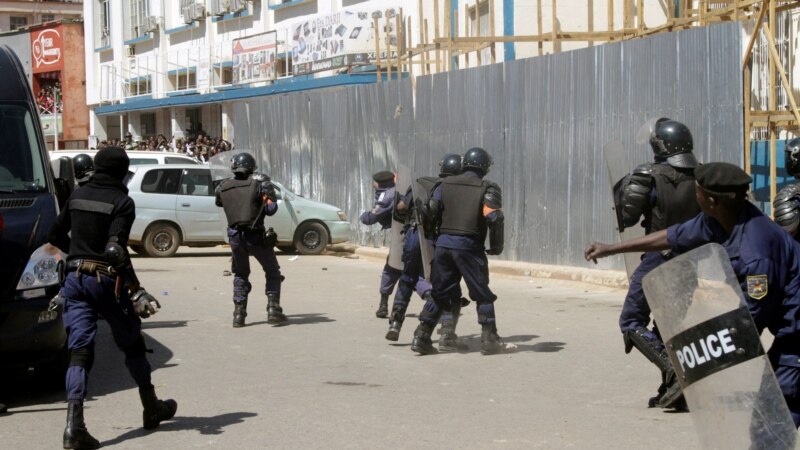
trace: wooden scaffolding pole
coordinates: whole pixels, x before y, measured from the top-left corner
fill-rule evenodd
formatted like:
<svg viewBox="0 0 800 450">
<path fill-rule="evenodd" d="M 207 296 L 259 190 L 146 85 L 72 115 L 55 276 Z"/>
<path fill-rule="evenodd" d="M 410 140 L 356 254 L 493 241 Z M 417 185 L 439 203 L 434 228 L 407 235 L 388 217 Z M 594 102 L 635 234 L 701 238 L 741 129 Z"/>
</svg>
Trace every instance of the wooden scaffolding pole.
<svg viewBox="0 0 800 450">
<path fill-rule="evenodd" d="M 770 202 L 774 199 L 777 193 L 777 146 L 776 142 L 777 132 L 775 123 L 769 123 L 769 129 L 770 151 Z M 777 103 L 775 81 L 776 61 L 769 57 L 769 78 L 768 87 L 769 85 L 768 97 L 769 109 L 774 112 Z M 776 22 L 775 2 L 771 0 L 765 0 L 769 6 L 769 16 L 768 25 L 764 24 L 763 26 L 772 30 Z M 769 39 L 772 34 L 771 30 L 769 33 L 765 33 Z M 770 217 L 774 218 L 774 211 L 771 211 Z"/>
</svg>

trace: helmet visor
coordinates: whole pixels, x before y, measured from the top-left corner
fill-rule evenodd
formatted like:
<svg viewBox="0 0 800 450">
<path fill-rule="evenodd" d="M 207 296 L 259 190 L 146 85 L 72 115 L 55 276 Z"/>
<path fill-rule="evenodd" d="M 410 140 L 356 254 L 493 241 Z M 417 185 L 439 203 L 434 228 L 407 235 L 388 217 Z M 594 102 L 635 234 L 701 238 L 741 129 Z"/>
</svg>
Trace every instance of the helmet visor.
<svg viewBox="0 0 800 450">
<path fill-rule="evenodd" d="M 659 117 L 648 119 L 644 124 L 642 124 L 639 128 L 636 134 L 635 139 L 636 143 L 640 145 L 649 143 L 651 136 L 655 130 L 656 123 L 662 119 Z"/>
</svg>

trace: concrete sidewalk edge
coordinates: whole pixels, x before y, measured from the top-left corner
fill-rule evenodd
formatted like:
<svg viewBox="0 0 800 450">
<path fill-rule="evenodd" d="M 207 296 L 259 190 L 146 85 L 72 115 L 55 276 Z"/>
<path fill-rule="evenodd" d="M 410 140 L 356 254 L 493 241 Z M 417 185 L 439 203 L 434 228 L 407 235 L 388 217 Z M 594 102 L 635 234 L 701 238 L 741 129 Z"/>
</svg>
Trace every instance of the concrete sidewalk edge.
<svg viewBox="0 0 800 450">
<path fill-rule="evenodd" d="M 550 265 L 534 263 L 489 259 L 490 273 L 510 275 L 583 282 L 609 287 L 622 288 L 628 288 L 627 272 L 614 270 L 603 270 L 591 269 L 569 266 Z M 342 244 L 329 245 L 328 250 L 335 253 L 348 253 L 375 259 L 385 259 L 388 254 L 388 248 L 382 247 L 367 247 L 346 243 Z"/>
</svg>

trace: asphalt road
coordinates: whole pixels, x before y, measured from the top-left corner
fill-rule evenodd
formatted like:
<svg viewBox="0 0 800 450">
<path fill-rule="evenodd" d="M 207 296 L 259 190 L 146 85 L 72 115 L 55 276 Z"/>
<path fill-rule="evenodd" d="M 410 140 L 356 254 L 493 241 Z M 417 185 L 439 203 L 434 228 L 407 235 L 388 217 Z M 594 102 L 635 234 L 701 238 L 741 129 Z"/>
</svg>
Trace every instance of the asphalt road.
<svg viewBox="0 0 800 450">
<path fill-rule="evenodd" d="M 90 432 L 108 448 L 320 448 L 693 449 L 699 447 L 690 415 L 645 407 L 660 381 L 659 371 L 638 354 L 625 355 L 617 321 L 624 294 L 622 290 L 572 282 L 493 276 L 491 286 L 497 295 L 498 333 L 519 348 L 515 354 L 481 356 L 480 331 L 473 305 L 465 309 L 458 330 L 463 348 L 461 353 L 418 356 L 408 348 L 417 318 L 408 316 L 398 344 L 384 340 L 387 322 L 374 317 L 382 261 L 339 257 L 278 255 L 285 278 L 282 300 L 290 324 L 278 327 L 266 324 L 264 278 L 255 271 L 246 328 L 232 329 L 231 278 L 222 274 L 230 265 L 226 248 L 198 250 L 182 249 L 175 258 L 163 259 L 134 258 L 134 264 L 144 286 L 161 300 L 163 310 L 143 324 L 158 396 L 178 400 L 177 417 L 153 432 L 143 431 L 137 390 L 105 324 L 101 326 L 85 415 Z M 9 405 L 9 413 L 0 416 L 0 443 L 6 449 L 60 448 L 66 408 L 63 392 L 41 389 L 36 377 L 5 383 L 0 399 Z M 408 313 L 418 313 L 423 303 L 415 296 Z"/>
</svg>

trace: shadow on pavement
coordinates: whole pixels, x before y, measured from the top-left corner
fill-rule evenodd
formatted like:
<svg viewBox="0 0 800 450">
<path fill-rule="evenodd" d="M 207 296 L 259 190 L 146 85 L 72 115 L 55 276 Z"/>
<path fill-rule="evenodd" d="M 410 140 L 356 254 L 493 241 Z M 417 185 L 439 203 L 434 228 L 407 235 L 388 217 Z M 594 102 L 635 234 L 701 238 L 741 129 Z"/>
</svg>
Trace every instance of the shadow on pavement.
<svg viewBox="0 0 800 450">
<path fill-rule="evenodd" d="M 307 314 L 301 314 L 287 315 L 288 321 L 276 324 L 270 324 L 265 320 L 247 323 L 246 325 L 249 326 L 268 324 L 274 327 L 281 327 L 297 325 L 305 325 L 331 322 L 335 322 L 335 320 L 328 317 L 321 313 L 311 313 Z"/>
<path fill-rule="evenodd" d="M 505 343 L 516 345 L 516 350 L 508 353 L 533 352 L 549 353 L 561 351 L 566 344 L 562 342 L 542 342 L 534 344 L 523 344 L 539 337 L 538 335 L 514 335 L 506 337 L 500 335 Z M 480 352 L 481 344 L 480 335 L 475 334 L 471 335 L 460 336 L 458 340 L 459 353 L 465 353 Z"/>
<path fill-rule="evenodd" d="M 244 422 L 246 418 L 254 417 L 258 414 L 250 412 L 238 412 L 234 413 L 229 413 L 211 417 L 191 417 L 177 416 L 167 422 L 163 422 L 157 430 L 146 430 L 142 428 L 133 429 L 124 433 L 116 438 L 102 442 L 102 446 L 108 446 L 122 443 L 126 441 L 147 435 L 153 432 L 162 432 L 177 431 L 196 430 L 203 435 L 217 435 L 222 434 L 224 427 Z"/>
<path fill-rule="evenodd" d="M 175 321 L 152 321 L 146 320 L 142 322 L 142 329 L 144 330 L 148 329 L 171 328 L 179 328 L 186 327 L 189 321 L 185 320 Z"/>
<path fill-rule="evenodd" d="M 87 402 L 89 406 L 92 400 L 116 392 L 137 388 L 124 363 L 124 353 L 117 349 L 107 322 L 99 319 L 95 350 L 95 360 L 90 377 Z M 0 385 L 0 401 L 13 410 L 8 413 L 14 413 L 13 408 L 35 405 L 59 404 L 58 409 L 66 409 L 66 399 L 63 382 L 58 388 L 46 386 L 33 371 L 11 375 L 5 374 Z M 158 384 L 157 370 L 177 365 L 167 363 L 173 356 L 171 350 L 145 333 L 145 346 L 153 352 L 146 355 L 152 367 L 154 384 Z M 165 321 L 161 322 L 143 322 L 144 328 L 175 327 L 187 326 L 185 321 Z"/>
</svg>

